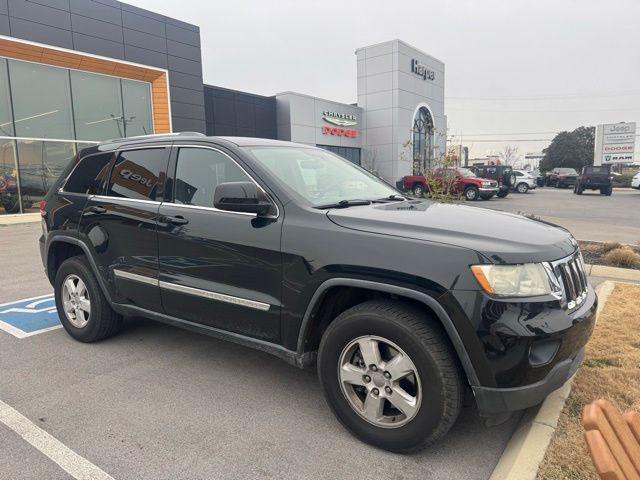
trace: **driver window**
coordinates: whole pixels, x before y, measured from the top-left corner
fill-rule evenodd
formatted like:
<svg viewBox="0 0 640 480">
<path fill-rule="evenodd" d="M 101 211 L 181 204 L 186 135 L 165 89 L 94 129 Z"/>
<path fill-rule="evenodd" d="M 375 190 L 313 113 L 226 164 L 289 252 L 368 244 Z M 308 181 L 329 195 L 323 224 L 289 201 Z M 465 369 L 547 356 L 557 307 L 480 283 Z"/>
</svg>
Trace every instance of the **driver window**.
<svg viewBox="0 0 640 480">
<path fill-rule="evenodd" d="M 206 148 L 179 148 L 176 169 L 174 193 L 174 202 L 181 204 L 213 208 L 214 192 L 217 185 L 228 182 L 252 181 L 230 157 L 218 151 Z"/>
</svg>

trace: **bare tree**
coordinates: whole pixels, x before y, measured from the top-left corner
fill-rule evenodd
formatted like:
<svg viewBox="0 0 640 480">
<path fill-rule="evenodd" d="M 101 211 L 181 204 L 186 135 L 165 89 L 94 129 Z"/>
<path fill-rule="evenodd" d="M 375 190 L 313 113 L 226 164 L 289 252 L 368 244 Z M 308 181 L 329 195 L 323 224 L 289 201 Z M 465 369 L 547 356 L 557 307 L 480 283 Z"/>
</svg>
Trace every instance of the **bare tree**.
<svg viewBox="0 0 640 480">
<path fill-rule="evenodd" d="M 516 162 L 520 160 L 519 150 L 517 146 L 510 145 L 506 145 L 503 151 L 499 153 L 500 158 L 503 164 L 513 166 Z"/>
</svg>

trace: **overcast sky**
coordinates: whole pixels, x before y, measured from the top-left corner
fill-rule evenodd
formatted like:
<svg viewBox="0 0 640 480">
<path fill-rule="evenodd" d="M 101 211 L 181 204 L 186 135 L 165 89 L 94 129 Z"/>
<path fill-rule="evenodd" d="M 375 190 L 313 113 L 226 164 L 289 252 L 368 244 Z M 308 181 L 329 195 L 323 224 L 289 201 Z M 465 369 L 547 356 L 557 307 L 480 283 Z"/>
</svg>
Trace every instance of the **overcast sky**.
<svg viewBox="0 0 640 480">
<path fill-rule="evenodd" d="M 448 135 L 462 135 L 463 144 L 470 145 L 473 157 L 503 150 L 505 142 L 479 142 L 496 139 L 550 139 L 555 131 L 571 130 L 581 125 L 640 120 L 640 0 L 468 0 L 464 1 L 296 0 L 179 0 L 128 0 L 134 5 L 199 25 L 201 30 L 204 77 L 205 83 L 267 95 L 289 90 L 349 103 L 356 102 L 356 48 L 396 38 L 401 39 L 445 62 L 445 112 L 448 117 Z M 543 149 L 549 142 L 512 142 L 523 153 Z M 533 136 L 520 133 L 537 132 Z"/>
</svg>

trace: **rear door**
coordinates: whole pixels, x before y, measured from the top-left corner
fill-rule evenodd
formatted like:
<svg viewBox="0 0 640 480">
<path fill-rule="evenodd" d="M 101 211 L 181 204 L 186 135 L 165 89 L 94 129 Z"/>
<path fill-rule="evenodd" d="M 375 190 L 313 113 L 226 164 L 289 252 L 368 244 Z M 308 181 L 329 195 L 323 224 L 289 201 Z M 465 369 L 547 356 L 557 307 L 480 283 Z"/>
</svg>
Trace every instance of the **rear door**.
<svg viewBox="0 0 640 480">
<path fill-rule="evenodd" d="M 80 231 L 80 237 L 89 247 L 100 274 L 105 281 L 115 302 L 128 304 L 156 312 L 162 311 L 158 282 L 158 265 L 157 226 L 158 212 L 163 193 L 170 150 L 170 145 L 158 145 L 119 150 L 111 165 L 110 174 L 105 182 L 103 193 L 89 197 L 83 213 Z"/>
<path fill-rule="evenodd" d="M 159 212 L 160 217 L 158 231 L 160 282 L 162 301 L 166 313 L 176 318 L 274 342 L 280 339 L 280 316 L 282 277 L 280 243 L 283 214 L 266 220 L 251 214 L 218 210 L 213 206 L 214 192 L 217 185 L 224 182 L 255 181 L 229 152 L 217 147 L 198 145 L 176 145 L 172 154 L 170 173 L 171 180 Z"/>
</svg>

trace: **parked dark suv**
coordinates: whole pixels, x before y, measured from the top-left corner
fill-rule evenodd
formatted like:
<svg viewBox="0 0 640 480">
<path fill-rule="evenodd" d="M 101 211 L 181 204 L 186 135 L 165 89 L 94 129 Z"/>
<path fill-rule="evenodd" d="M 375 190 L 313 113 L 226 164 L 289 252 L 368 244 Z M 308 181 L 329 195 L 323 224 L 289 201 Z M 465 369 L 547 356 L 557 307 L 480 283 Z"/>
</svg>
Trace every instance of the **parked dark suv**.
<svg viewBox="0 0 640 480">
<path fill-rule="evenodd" d="M 581 195 L 586 190 L 599 190 L 600 194 L 609 196 L 613 193 L 612 176 L 610 169 L 610 165 L 592 166 L 584 166 L 580 175 L 574 187 L 574 193 Z"/>
<path fill-rule="evenodd" d="M 494 416 L 536 405 L 577 371 L 593 327 L 597 300 L 585 274 L 582 257 L 572 236 L 564 229 L 520 216 L 466 206 L 410 199 L 361 168 L 329 152 L 313 147 L 265 139 L 204 137 L 193 133 L 109 141 L 80 152 L 42 204 L 43 232 L 39 245 L 63 326 L 77 341 L 92 342 L 116 334 L 126 316 L 142 316 L 249 346 L 277 356 L 300 368 L 317 363 L 319 378 L 330 407 L 344 426 L 364 441 L 395 452 L 415 451 L 439 440 L 458 418 L 466 388 L 470 386 L 481 415 Z"/>
</svg>

